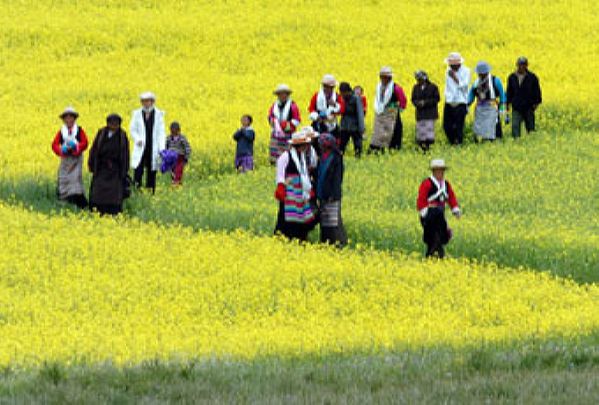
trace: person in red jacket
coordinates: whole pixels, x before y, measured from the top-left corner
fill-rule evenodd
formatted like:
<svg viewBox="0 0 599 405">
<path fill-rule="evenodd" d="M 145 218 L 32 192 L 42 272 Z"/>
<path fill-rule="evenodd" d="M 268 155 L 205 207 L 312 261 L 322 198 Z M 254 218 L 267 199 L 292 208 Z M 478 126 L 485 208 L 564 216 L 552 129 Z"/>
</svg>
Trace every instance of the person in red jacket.
<svg viewBox="0 0 599 405">
<path fill-rule="evenodd" d="M 291 98 L 292 90 L 287 84 L 279 84 L 272 94 L 277 95 L 277 100 L 272 104 L 268 112 L 268 122 L 271 128 L 270 153 L 270 161 L 271 165 L 276 165 L 277 160 L 283 153 L 289 149 L 289 141 L 292 135 L 300 125 L 301 119 L 299 108 L 295 102 Z"/>
<path fill-rule="evenodd" d="M 77 125 L 76 121 L 79 115 L 73 107 L 67 107 L 59 117 L 63 122 L 61 129 L 56 133 L 52 145 L 52 149 L 56 155 L 60 157 L 60 163 L 58 171 L 57 192 L 59 200 L 71 203 L 82 209 L 86 208 L 88 203 L 84 193 L 83 179 L 82 179 L 83 155 L 88 146 L 88 140 L 85 131 Z"/>
<path fill-rule="evenodd" d="M 321 85 L 321 89 L 313 95 L 308 109 L 314 130 L 319 133 L 330 133 L 339 141 L 339 134 L 338 121 L 337 117 L 342 115 L 345 111 L 345 105 L 343 97 L 339 93 L 335 92 L 337 82 L 333 75 L 327 74 L 322 78 Z"/>
<path fill-rule="evenodd" d="M 439 258 L 443 258 L 445 254 L 444 247 L 449 241 L 452 235 L 446 221 L 444 212 L 446 203 L 448 203 L 455 218 L 461 218 L 461 213 L 456 196 L 449 182 L 445 180 L 445 172 L 447 168 L 443 159 L 435 159 L 431 161 L 432 175 L 421 183 L 418 194 L 417 203 L 417 208 L 419 212 L 422 226 L 424 231 L 423 240 L 427 246 L 426 257 L 430 257 L 437 253 Z"/>
</svg>

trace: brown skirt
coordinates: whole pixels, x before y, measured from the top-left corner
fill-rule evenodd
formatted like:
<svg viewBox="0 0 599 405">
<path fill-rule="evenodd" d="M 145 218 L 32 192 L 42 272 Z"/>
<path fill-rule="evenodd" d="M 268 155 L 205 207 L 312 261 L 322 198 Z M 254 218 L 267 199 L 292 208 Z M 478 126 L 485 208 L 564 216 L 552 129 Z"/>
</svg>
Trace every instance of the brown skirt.
<svg viewBox="0 0 599 405">
<path fill-rule="evenodd" d="M 84 190 L 82 174 L 83 158 L 83 154 L 76 156 L 66 156 L 62 157 L 58 171 L 58 195 L 59 199 L 64 200 L 73 195 L 84 195 Z"/>
</svg>

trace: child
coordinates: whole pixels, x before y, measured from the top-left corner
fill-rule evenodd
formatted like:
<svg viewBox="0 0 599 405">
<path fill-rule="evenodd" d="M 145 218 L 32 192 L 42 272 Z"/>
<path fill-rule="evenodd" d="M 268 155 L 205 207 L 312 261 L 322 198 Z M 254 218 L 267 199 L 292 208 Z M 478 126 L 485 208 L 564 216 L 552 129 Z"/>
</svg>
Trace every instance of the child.
<svg viewBox="0 0 599 405">
<path fill-rule="evenodd" d="M 364 91 L 362 87 L 363 86 L 357 85 L 354 88 L 354 94 L 360 98 L 362 102 L 363 108 L 363 113 L 365 117 L 366 115 L 368 106 L 366 96 L 364 95 Z"/>
<path fill-rule="evenodd" d="M 237 144 L 236 150 L 235 165 L 236 168 L 239 173 L 244 173 L 248 171 L 252 171 L 254 169 L 253 154 L 253 149 L 255 137 L 255 133 L 251 125 L 253 121 L 252 117 L 249 115 L 243 115 L 241 118 L 241 128 L 234 133 L 233 138 Z"/>
<path fill-rule="evenodd" d="M 177 121 L 170 124 L 170 134 L 166 142 L 166 149 L 176 152 L 178 156 L 173 168 L 172 169 L 172 185 L 180 185 L 182 182 L 183 173 L 185 165 L 187 164 L 191 153 L 191 148 L 189 143 L 185 136 L 181 132 L 180 125 Z"/>
</svg>

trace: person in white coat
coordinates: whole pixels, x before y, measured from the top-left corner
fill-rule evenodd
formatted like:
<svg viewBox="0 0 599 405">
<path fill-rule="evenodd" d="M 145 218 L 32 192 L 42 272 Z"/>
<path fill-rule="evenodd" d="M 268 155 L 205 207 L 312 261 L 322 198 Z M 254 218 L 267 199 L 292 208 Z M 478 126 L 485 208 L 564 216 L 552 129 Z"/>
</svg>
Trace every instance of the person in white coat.
<svg viewBox="0 0 599 405">
<path fill-rule="evenodd" d="M 151 92 L 144 92 L 140 97 L 142 107 L 133 112 L 130 127 L 130 132 L 133 143 L 133 151 L 131 159 L 131 166 L 134 171 L 134 180 L 136 187 L 140 188 L 142 184 L 142 180 L 145 170 L 146 174 L 146 182 L 145 187 L 155 192 L 156 182 L 156 174 L 160 164 L 160 151 L 164 150 L 166 145 L 166 136 L 164 116 L 165 112 L 155 107 L 156 96 Z"/>
</svg>

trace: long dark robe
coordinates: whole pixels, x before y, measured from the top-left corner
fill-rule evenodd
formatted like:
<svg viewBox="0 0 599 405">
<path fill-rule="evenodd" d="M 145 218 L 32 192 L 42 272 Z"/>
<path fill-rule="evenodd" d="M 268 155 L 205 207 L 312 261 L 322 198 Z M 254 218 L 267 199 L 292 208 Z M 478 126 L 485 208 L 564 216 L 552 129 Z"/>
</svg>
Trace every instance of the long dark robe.
<svg viewBox="0 0 599 405">
<path fill-rule="evenodd" d="M 122 130 L 117 131 L 110 138 L 108 128 L 104 128 L 99 131 L 94 140 L 90 153 L 88 163 L 89 169 L 92 174 L 92 180 L 90 194 L 90 205 L 103 212 L 103 207 L 109 207 L 108 211 L 114 211 L 117 207 L 119 212 L 124 198 L 124 182 L 127 174 L 129 162 L 129 142 L 126 133 Z"/>
</svg>

